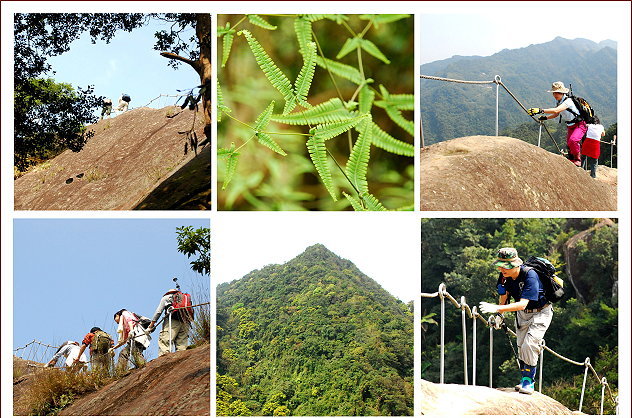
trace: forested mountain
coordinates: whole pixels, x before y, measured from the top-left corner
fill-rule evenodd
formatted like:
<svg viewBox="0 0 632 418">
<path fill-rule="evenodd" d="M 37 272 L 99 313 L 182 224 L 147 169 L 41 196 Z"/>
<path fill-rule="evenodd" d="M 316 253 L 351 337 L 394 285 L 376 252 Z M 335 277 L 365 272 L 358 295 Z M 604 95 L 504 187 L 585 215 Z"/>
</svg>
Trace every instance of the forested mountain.
<svg viewBox="0 0 632 418">
<path fill-rule="evenodd" d="M 353 263 L 339 257 L 318 243 L 283 265 L 268 265 L 235 281 L 217 285 L 217 415 L 304 415 L 321 416 L 360 415 L 413 415 L 413 316 L 411 308 L 388 293 L 380 285 L 357 269 Z"/>
<path fill-rule="evenodd" d="M 464 295 L 469 306 L 477 306 L 482 301 L 497 303 L 498 299 L 496 288 L 498 273 L 492 265 L 498 248 L 515 247 L 523 261 L 530 256 L 545 257 L 557 267 L 557 275 L 564 280 L 565 297 L 554 305 L 552 322 L 545 336 L 546 345 L 566 357 L 582 363 L 587 356 L 600 376 L 606 376 L 616 396 L 618 377 L 618 223 L 610 219 L 526 219 L 422 219 L 422 293 L 436 293 L 440 283 L 445 283 L 450 294 L 458 300 Z M 576 411 L 580 397 L 584 368 L 560 360 L 547 352 L 544 356 L 543 381 L 543 393 Z M 422 331 L 421 378 L 439 383 L 440 305 L 438 298 L 421 298 Z M 445 337 L 446 345 L 445 370 L 445 383 L 463 383 L 463 341 L 461 325 L 461 311 L 446 303 Z M 493 387 L 514 387 L 520 376 L 506 337 L 501 330 L 494 334 L 493 361 Z M 487 330 L 480 323 L 477 338 L 477 384 L 487 384 L 489 377 L 489 339 Z M 602 386 L 589 374 L 583 412 L 598 414 Z M 472 327 L 469 319 L 467 340 L 470 371 L 472 363 Z M 607 396 L 604 413 L 614 413 L 614 407 Z M 509 326 L 513 328 L 514 313 L 506 314 Z"/>
<path fill-rule="evenodd" d="M 574 94 L 585 98 L 594 108 L 606 128 L 616 122 L 617 80 L 617 61 L 616 42 L 608 40 L 596 43 L 586 39 L 569 40 L 559 37 L 550 42 L 512 50 L 506 49 L 487 57 L 466 57 L 458 56 L 422 65 L 420 74 L 464 80 L 493 80 L 495 75 L 500 75 L 503 82 L 526 107 L 554 107 L 555 101 L 548 91 L 553 81 L 563 81 L 567 87 L 572 84 Z M 426 144 L 472 135 L 493 135 L 495 128 L 495 84 L 475 85 L 459 84 L 433 80 L 421 79 L 420 88 L 421 113 Z M 530 122 L 537 127 L 513 99 L 501 87 L 499 105 L 499 125 L 501 130 L 513 127 L 522 123 Z M 547 124 L 557 124 L 557 120 L 550 120 Z"/>
</svg>

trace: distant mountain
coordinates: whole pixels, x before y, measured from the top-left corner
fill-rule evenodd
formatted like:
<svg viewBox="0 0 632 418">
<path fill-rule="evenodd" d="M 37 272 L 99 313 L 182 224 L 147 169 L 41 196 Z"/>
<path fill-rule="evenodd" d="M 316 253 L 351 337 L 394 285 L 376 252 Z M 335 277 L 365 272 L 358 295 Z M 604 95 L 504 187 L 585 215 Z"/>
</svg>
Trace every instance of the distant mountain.
<svg viewBox="0 0 632 418">
<path fill-rule="evenodd" d="M 588 100 L 606 127 L 616 122 L 617 78 L 617 59 L 616 42 L 608 40 L 598 43 L 585 39 L 570 40 L 558 37 L 552 41 L 512 50 L 506 49 L 487 57 L 455 57 L 422 65 L 420 74 L 463 80 L 493 80 L 496 74 L 500 75 L 503 82 L 526 107 L 552 107 L 556 104 L 548 91 L 553 81 L 563 81 L 567 87 L 572 84 L 574 93 Z M 420 88 L 421 113 L 426 144 L 472 135 L 493 135 L 495 128 L 495 85 L 469 85 L 421 79 Z M 500 130 L 532 121 L 526 114 L 501 87 L 499 119 Z"/>
<path fill-rule="evenodd" d="M 341 258 L 318 243 L 284 265 L 268 265 L 230 283 L 220 284 L 217 288 L 217 362 L 218 366 L 217 389 L 217 415 L 367 416 L 372 415 L 413 415 L 413 315 L 407 305 L 392 296 L 373 280 L 362 273 L 349 261 Z"/>
</svg>

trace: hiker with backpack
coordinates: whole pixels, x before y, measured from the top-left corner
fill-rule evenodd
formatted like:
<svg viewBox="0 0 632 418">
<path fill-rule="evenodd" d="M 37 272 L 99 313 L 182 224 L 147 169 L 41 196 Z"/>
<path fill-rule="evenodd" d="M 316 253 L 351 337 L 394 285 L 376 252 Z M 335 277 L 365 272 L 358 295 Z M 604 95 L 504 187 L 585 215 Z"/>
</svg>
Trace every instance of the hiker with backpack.
<svg viewBox="0 0 632 418">
<path fill-rule="evenodd" d="M 122 112 L 127 111 L 131 99 L 129 95 L 125 93 L 122 93 L 121 97 L 119 99 L 118 104 L 117 111 Z"/>
<path fill-rule="evenodd" d="M 158 344 L 159 350 L 158 355 L 161 356 L 170 352 L 173 344 L 175 351 L 186 350 L 188 343 L 188 338 L 190 327 L 190 323 L 193 318 L 193 311 L 191 307 L 191 299 L 189 294 L 183 293 L 178 289 L 171 289 L 164 294 L 159 303 L 148 329 L 148 332 L 153 332 L 156 323 L 164 311 L 163 325 L 159 337 Z"/>
<path fill-rule="evenodd" d="M 111 360 L 112 357 L 109 350 L 114 346 L 112 337 L 98 327 L 94 327 L 90 329 L 90 332 L 82 339 L 82 344 L 79 355 L 82 355 L 87 347 L 89 347 L 91 365 L 93 370 L 101 369 L 109 372 Z"/>
<path fill-rule="evenodd" d="M 121 309 L 114 314 L 114 320 L 117 324 L 118 343 L 109 350 L 111 354 L 116 349 L 124 345 L 126 347 L 120 352 L 116 367 L 122 369 L 127 369 L 128 363 L 131 357 L 133 365 L 137 368 L 142 367 L 146 362 L 143 355 L 143 351 L 149 346 L 151 339 L 150 335 L 146 331 L 150 320 L 125 309 Z"/>
<path fill-rule="evenodd" d="M 57 363 L 60 357 L 66 357 L 65 363 L 67 367 L 71 367 L 76 364 L 81 363 L 82 366 L 89 361 L 87 359 L 84 353 L 80 348 L 79 343 L 74 341 L 66 341 L 60 346 L 51 359 L 47 364 L 46 367 L 54 367 Z"/>
<path fill-rule="evenodd" d="M 598 117 L 594 116 L 594 124 L 588 124 L 587 129 L 586 138 L 582 144 L 581 151 L 582 155 L 586 157 L 586 170 L 590 170 L 590 174 L 592 178 L 596 178 L 596 172 L 600 155 L 601 139 L 605 134 L 605 130 Z"/>
<path fill-rule="evenodd" d="M 569 152 L 568 158 L 577 166 L 581 167 L 581 159 L 580 144 L 587 130 L 587 123 L 592 122 L 585 120 L 589 117 L 585 114 L 583 117 L 580 110 L 577 106 L 582 107 L 581 101 L 586 105 L 591 112 L 590 106 L 583 99 L 574 97 L 572 93 L 569 95 L 570 90 L 564 86 L 563 81 L 552 82 L 552 88 L 548 91 L 552 93 L 556 101 L 556 107 L 552 108 L 531 108 L 527 110 L 527 113 L 532 116 L 543 113 L 547 115 L 539 116 L 538 120 L 543 121 L 561 116 L 561 120 L 565 121 L 567 128 L 567 145 Z"/>
<path fill-rule="evenodd" d="M 108 98 L 104 98 L 102 106 L 102 110 L 100 120 L 101 120 L 105 117 L 103 116 L 108 116 L 108 118 L 111 114 L 112 108 L 112 100 Z"/>
<path fill-rule="evenodd" d="M 554 297 L 547 298 L 544 282 L 551 279 L 542 272 L 538 273 L 535 268 L 529 265 L 533 258 L 524 263 L 519 257 L 516 248 L 502 248 L 497 252 L 497 260 L 493 263 L 500 273 L 497 285 L 499 296 L 499 305 L 484 302 L 480 302 L 480 312 L 499 314 L 507 312 L 516 312 L 516 328 L 519 363 L 522 376 L 521 383 L 514 388 L 521 393 L 530 394 L 534 393 L 534 382 L 538 360 L 541 348 L 541 342 L 551 322 L 553 314 L 551 301 Z M 513 303 L 509 303 L 511 298 L 515 299 Z"/>
</svg>

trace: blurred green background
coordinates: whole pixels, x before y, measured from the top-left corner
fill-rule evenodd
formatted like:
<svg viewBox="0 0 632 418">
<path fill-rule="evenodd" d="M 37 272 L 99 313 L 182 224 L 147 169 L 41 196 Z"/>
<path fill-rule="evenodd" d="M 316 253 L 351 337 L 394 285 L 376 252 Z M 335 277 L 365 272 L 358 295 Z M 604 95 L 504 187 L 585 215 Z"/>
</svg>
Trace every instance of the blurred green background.
<svg viewBox="0 0 632 418">
<path fill-rule="evenodd" d="M 225 190 L 221 189 L 226 169 L 226 160 L 218 160 L 218 209 L 223 210 L 353 210 L 342 194 L 335 203 L 321 182 L 311 161 L 305 143 L 308 137 L 299 135 L 272 135 L 273 139 L 289 154 L 285 158 L 260 144 L 254 139 L 241 149 L 236 173 Z M 236 35 L 226 67 L 222 67 L 222 39 L 218 39 L 218 77 L 225 103 L 232 111 L 229 115 L 251 125 L 271 101 L 275 100 L 274 114 L 282 113 L 284 102 L 282 96 L 270 83 L 258 66 L 245 38 Z M 373 42 L 392 63 L 387 64 L 366 53 L 362 52 L 362 61 L 365 77 L 375 80 L 371 87 L 377 92 L 375 100 L 379 100 L 379 84 L 383 85 L 392 94 L 414 94 L 414 61 L 413 16 L 387 24 L 372 25 L 363 37 Z M 372 146 L 367 177 L 370 193 L 374 195 L 389 209 L 412 208 L 414 200 L 414 158 L 395 155 Z M 238 31 L 246 28 L 251 32 L 282 71 L 293 83 L 303 64 L 294 30 L 294 16 L 260 16 L 278 28 L 271 31 L 253 25 L 242 15 L 218 15 L 218 27 L 224 27 L 228 21 Z M 334 59 L 351 33 L 346 27 L 330 20 L 323 19 L 312 23 L 312 29 L 325 57 Z M 224 115 L 218 125 L 218 148 L 229 148 L 233 142 L 237 148 L 252 136 L 253 130 Z M 307 100 L 314 106 L 339 95 L 327 70 L 317 67 Z M 373 106 L 372 112 L 373 120 L 385 131 L 397 139 L 413 144 L 413 137 L 390 120 L 383 109 Z M 347 133 L 326 142 L 327 148 L 343 169 L 351 152 Z M 331 170 L 337 188 L 357 197 L 349 183 L 329 157 Z M 271 122 L 265 131 L 285 133 L 308 133 L 307 126 L 293 126 Z M 349 100 L 357 88 L 355 84 L 334 75 L 336 85 L 344 100 Z M 367 20 L 361 20 L 358 15 L 348 15 L 347 25 L 357 34 L 367 26 Z M 336 61 L 358 68 L 358 57 L 355 51 Z M 413 111 L 407 111 L 402 114 L 409 120 L 413 121 Z M 357 133 L 352 131 L 353 142 L 357 139 Z"/>
</svg>

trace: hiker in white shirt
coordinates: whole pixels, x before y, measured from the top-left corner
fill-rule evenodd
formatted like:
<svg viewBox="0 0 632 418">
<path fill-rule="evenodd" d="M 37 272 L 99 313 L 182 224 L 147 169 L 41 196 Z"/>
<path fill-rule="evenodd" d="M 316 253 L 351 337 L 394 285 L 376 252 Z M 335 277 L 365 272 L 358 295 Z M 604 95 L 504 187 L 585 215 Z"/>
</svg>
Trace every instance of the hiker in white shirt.
<svg viewBox="0 0 632 418">
<path fill-rule="evenodd" d="M 88 362 L 87 358 L 85 354 L 83 354 L 79 357 L 80 350 L 80 346 L 78 342 L 70 341 L 65 341 L 59 348 L 52 358 L 47 364 L 47 367 L 54 367 L 58 361 L 62 356 L 66 357 L 65 363 L 67 367 L 71 367 L 77 358 L 80 363 L 86 363 Z"/>
</svg>

